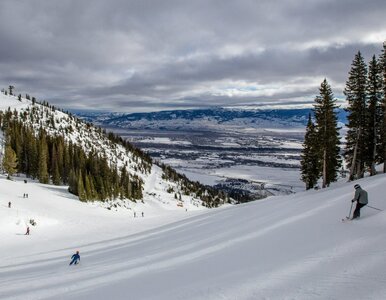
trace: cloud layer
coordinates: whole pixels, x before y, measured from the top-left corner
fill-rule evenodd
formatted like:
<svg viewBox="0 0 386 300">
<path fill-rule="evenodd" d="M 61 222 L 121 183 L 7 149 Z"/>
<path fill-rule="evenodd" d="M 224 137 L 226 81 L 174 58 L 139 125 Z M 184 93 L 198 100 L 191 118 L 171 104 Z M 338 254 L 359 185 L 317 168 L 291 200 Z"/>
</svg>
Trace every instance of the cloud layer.
<svg viewBox="0 0 386 300">
<path fill-rule="evenodd" d="M 360 50 L 368 61 L 373 54 L 380 54 L 382 43 L 386 38 L 386 2 L 382 0 L 370 1 L 347 0 L 337 1 L 327 0 L 269 1 L 241 0 L 237 1 L 209 0 L 184 1 L 174 0 L 153 1 L 97 0 L 68 1 L 50 0 L 0 0 L 0 82 L 2 86 L 15 85 L 18 92 L 31 94 L 40 99 L 68 109 L 95 109 L 115 111 L 146 111 L 177 108 L 200 107 L 215 105 L 256 105 L 262 102 L 275 102 L 312 101 L 322 80 L 327 77 L 337 97 L 341 95 L 354 54 Z"/>
</svg>

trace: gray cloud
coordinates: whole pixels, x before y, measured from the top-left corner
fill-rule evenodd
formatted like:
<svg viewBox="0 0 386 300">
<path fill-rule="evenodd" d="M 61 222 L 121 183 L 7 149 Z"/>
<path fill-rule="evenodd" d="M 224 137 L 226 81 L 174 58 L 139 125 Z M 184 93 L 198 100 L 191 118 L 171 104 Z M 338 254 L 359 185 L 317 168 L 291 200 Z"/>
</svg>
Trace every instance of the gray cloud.
<svg viewBox="0 0 386 300">
<path fill-rule="evenodd" d="M 328 1 L 324 0 L 282 1 L 255 1 L 251 0 L 231 1 L 187 1 L 167 0 L 163 1 L 85 0 L 80 1 L 38 0 L 1 0 L 0 5 L 0 83 L 5 87 L 9 84 L 14 84 L 19 92 L 28 93 L 67 109 L 91 108 L 123 111 L 150 110 L 218 105 L 245 105 L 263 102 L 303 101 L 312 100 L 325 76 L 330 82 L 336 95 L 341 95 L 350 65 L 355 53 L 360 49 L 368 61 L 372 54 L 380 54 L 382 42 L 386 37 L 386 3 L 382 1 Z"/>
</svg>

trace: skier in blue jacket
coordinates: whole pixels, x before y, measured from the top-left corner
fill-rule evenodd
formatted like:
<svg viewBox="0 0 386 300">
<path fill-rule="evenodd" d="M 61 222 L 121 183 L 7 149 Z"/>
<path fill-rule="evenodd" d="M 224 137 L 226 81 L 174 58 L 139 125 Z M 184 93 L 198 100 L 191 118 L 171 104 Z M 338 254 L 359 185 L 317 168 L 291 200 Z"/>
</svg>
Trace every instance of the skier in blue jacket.
<svg viewBox="0 0 386 300">
<path fill-rule="evenodd" d="M 76 251 L 76 253 L 72 255 L 71 260 L 72 258 L 72 260 L 69 265 L 75 264 L 74 265 L 78 264 L 78 261 L 80 261 L 80 258 L 79 251 Z"/>
</svg>

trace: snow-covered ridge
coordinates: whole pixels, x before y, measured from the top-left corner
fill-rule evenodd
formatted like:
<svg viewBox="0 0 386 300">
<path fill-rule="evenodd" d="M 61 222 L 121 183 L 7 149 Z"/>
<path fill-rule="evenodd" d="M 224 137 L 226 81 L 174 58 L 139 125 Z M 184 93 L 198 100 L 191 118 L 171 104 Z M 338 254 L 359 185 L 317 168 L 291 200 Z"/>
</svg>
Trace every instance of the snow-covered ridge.
<svg viewBox="0 0 386 300">
<path fill-rule="evenodd" d="M 17 110 L 20 116 L 26 113 L 31 117 L 27 117 L 25 122 L 37 130 L 42 126 L 50 135 L 58 135 L 63 136 L 66 141 L 71 142 L 80 146 L 87 152 L 93 151 L 107 156 L 111 165 L 114 164 L 119 168 L 126 164 L 132 172 L 140 176 L 145 174 L 134 170 L 137 164 L 134 160 L 133 153 L 128 151 L 122 146 L 110 142 L 100 129 L 84 122 L 57 109 L 53 109 L 47 106 L 42 105 L 38 103 L 33 104 L 30 100 L 23 98 L 19 100 L 14 96 L 8 96 L 0 93 L 0 110 L 4 112 L 8 110 L 12 111 Z M 39 121 L 33 118 L 34 114 L 39 116 Z"/>
</svg>

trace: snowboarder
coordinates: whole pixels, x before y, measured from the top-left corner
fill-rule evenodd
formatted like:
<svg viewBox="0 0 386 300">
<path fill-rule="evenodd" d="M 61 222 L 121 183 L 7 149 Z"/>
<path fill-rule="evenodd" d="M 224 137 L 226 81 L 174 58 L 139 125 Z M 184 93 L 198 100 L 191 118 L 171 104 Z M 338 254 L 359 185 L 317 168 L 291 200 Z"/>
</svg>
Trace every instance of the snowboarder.
<svg viewBox="0 0 386 300">
<path fill-rule="evenodd" d="M 142 217 L 144 217 L 144 212 L 142 212 Z"/>
<path fill-rule="evenodd" d="M 11 208 L 11 202 L 9 200 L 8 204 L 8 208 Z"/>
<path fill-rule="evenodd" d="M 26 231 L 25 235 L 30 235 L 30 229 L 28 225 Z"/>
<path fill-rule="evenodd" d="M 368 195 L 367 191 L 363 190 L 359 184 L 355 184 L 354 186 L 355 190 L 355 195 L 353 200 L 352 198 L 352 202 L 357 202 L 356 208 L 355 208 L 352 219 L 355 219 L 360 217 L 360 209 L 364 206 L 368 204 Z"/>
<path fill-rule="evenodd" d="M 73 265 L 71 264 L 77 265 L 78 263 L 79 260 L 80 262 L 80 258 L 79 251 L 76 251 L 76 253 L 72 255 L 71 260 L 72 258 L 72 260 L 69 265 Z"/>
</svg>

